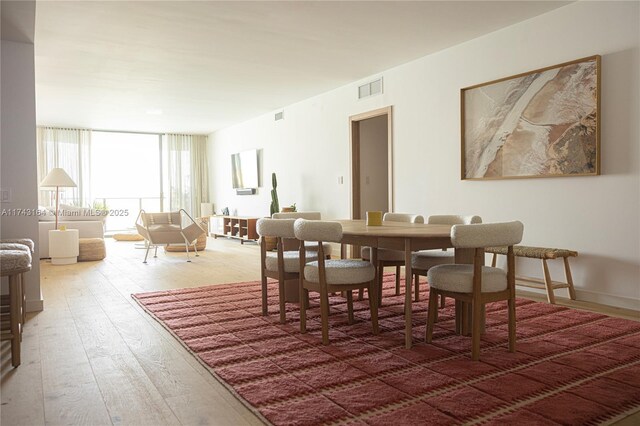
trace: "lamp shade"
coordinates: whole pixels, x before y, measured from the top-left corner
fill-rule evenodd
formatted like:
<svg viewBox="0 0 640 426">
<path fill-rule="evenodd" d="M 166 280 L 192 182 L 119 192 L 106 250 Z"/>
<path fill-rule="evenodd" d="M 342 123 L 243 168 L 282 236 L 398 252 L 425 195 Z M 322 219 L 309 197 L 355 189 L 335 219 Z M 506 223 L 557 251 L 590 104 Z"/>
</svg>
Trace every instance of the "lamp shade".
<svg viewBox="0 0 640 426">
<path fill-rule="evenodd" d="M 40 187 L 75 187 L 77 186 L 68 174 L 61 168 L 53 168 L 41 182 Z"/>
</svg>

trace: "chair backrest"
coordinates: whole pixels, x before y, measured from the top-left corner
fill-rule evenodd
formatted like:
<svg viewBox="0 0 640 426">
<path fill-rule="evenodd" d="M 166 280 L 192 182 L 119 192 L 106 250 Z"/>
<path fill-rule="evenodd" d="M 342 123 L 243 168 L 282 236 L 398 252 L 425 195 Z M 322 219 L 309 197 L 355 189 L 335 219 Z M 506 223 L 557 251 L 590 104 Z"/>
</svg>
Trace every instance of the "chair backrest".
<svg viewBox="0 0 640 426">
<path fill-rule="evenodd" d="M 142 213 L 142 219 L 145 226 L 160 224 L 166 224 L 181 225 L 181 211 L 172 211 L 174 212 L 150 213 Z"/>
<path fill-rule="evenodd" d="M 309 220 L 321 220 L 321 212 L 310 211 L 308 212 L 288 212 L 274 213 L 272 216 L 273 219 L 296 219 L 301 218 Z"/>
<path fill-rule="evenodd" d="M 428 224 L 451 225 L 459 225 L 477 224 L 482 223 L 481 217 L 473 215 L 474 216 L 448 215 L 432 215 L 428 217 Z"/>
<path fill-rule="evenodd" d="M 262 218 L 257 221 L 256 226 L 257 233 L 261 236 L 287 238 L 295 238 L 294 227 L 295 219 L 276 219 Z"/>
<path fill-rule="evenodd" d="M 340 242 L 342 238 L 342 228 L 341 224 L 337 222 L 301 219 L 296 219 L 294 226 L 295 237 L 299 240 L 308 241 Z"/>
<path fill-rule="evenodd" d="M 459 248 L 478 248 L 500 246 L 511 246 L 520 243 L 522 239 L 524 227 L 520 221 L 511 221 L 513 222 L 482 224 L 458 225 L 454 225 L 451 230 L 451 239 L 454 247 Z"/>
<path fill-rule="evenodd" d="M 424 223 L 424 216 L 415 214 L 397 213 L 391 213 L 389 212 L 384 214 L 383 221 L 399 222 L 414 223 Z"/>
</svg>

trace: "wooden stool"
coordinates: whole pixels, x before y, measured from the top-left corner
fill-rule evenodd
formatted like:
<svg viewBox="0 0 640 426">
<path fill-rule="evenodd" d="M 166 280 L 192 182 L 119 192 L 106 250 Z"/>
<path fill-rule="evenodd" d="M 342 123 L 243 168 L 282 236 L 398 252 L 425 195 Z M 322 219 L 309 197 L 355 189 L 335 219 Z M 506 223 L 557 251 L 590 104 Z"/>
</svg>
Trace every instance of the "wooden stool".
<svg viewBox="0 0 640 426">
<path fill-rule="evenodd" d="M 0 312 L 2 330 L 0 336 L 0 340 L 10 340 L 11 344 L 11 352 L 12 364 L 15 368 L 20 365 L 20 346 L 23 321 L 23 306 L 24 302 L 22 282 L 22 274 L 31 270 L 31 256 L 28 251 L 18 250 L 0 250 L 0 268 L 2 277 L 8 276 L 9 292 L 7 300 L 8 306 L 7 310 L 5 305 Z"/>
<path fill-rule="evenodd" d="M 95 261 L 104 259 L 106 256 L 106 251 L 104 239 L 100 238 L 79 238 L 79 250 L 78 261 Z"/>
<path fill-rule="evenodd" d="M 572 300 L 576 299 L 575 291 L 568 258 L 578 256 L 578 252 L 570 250 L 539 247 L 521 246 L 514 246 L 514 253 L 516 257 L 536 258 L 542 260 L 542 264 L 544 280 L 528 277 L 524 277 L 520 276 L 516 277 L 517 284 L 528 287 L 542 289 L 546 289 L 548 302 L 555 305 L 554 290 L 558 288 L 568 288 L 569 296 Z M 564 264 L 566 282 L 552 281 L 547 263 L 547 259 L 556 259 L 562 257 Z M 506 255 L 506 247 L 494 247 L 485 249 L 485 253 L 493 253 L 492 266 L 495 267 L 498 254 Z"/>
</svg>

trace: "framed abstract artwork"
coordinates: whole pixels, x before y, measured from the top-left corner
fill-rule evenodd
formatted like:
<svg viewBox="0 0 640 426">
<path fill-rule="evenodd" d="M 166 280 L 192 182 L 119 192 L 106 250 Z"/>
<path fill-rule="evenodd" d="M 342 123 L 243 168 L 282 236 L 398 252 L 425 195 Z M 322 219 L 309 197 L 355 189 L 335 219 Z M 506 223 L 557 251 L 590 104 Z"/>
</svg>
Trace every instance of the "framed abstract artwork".
<svg viewBox="0 0 640 426">
<path fill-rule="evenodd" d="M 461 89 L 462 180 L 600 175 L 600 97 L 601 57 L 596 55 Z"/>
</svg>

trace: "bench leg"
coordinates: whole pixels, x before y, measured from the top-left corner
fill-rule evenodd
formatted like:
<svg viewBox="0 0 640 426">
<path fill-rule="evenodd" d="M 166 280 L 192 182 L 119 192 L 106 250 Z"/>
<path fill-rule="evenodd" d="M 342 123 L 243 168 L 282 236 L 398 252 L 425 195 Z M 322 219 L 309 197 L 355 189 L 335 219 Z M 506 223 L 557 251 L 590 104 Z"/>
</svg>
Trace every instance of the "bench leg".
<svg viewBox="0 0 640 426">
<path fill-rule="evenodd" d="M 542 259 L 542 263 L 544 275 L 544 279 L 547 293 L 548 302 L 551 304 L 555 304 L 555 299 L 553 285 L 547 263 L 546 259 Z"/>
<path fill-rule="evenodd" d="M 563 260 L 564 260 L 565 272 L 565 276 L 568 287 L 569 295 L 572 300 L 576 300 L 576 296 L 573 281 L 569 263 L 569 261 L 568 257 L 564 257 Z"/>
</svg>

